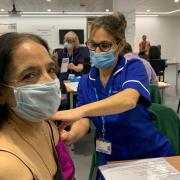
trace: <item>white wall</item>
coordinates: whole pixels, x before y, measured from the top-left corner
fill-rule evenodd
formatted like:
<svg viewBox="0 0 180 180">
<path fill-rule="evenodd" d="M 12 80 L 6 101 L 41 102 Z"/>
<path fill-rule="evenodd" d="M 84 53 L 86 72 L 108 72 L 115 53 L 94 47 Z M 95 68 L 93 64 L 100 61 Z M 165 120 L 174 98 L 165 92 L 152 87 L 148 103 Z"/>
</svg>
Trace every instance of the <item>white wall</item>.
<svg viewBox="0 0 180 180">
<path fill-rule="evenodd" d="M 17 24 L 17 32 L 28 32 L 33 33 L 38 32 L 38 28 L 42 28 L 49 30 L 49 33 L 48 31 L 47 34 L 44 34 L 44 38 L 48 41 L 50 48 L 52 49 L 60 47 L 59 40 L 59 29 L 84 29 L 84 38 L 86 42 L 87 36 L 87 30 L 86 25 L 87 27 L 86 17 L 0 17 L 0 21 L 1 25 L 2 23 L 6 24 L 15 23 Z M 43 32 L 43 30 L 41 33 L 43 37 Z M 44 30 L 44 33 L 47 33 L 45 32 Z"/>
<path fill-rule="evenodd" d="M 138 52 L 138 45 L 141 40 L 142 34 L 146 34 L 151 45 L 161 44 L 162 48 L 162 57 L 171 60 L 175 60 L 180 62 L 180 17 L 136 17 L 135 35 L 134 48 L 135 51 Z M 37 32 L 38 27 L 47 28 L 51 29 L 51 31 L 43 37 L 48 40 L 49 44 L 52 49 L 60 47 L 59 40 L 59 29 L 84 29 L 84 38 L 86 42 L 87 36 L 87 21 L 86 17 L 45 17 L 47 18 L 41 17 L 0 17 L 0 23 L 17 23 L 17 32 L 28 32 L 32 33 Z"/>
<path fill-rule="evenodd" d="M 142 38 L 141 38 L 143 34 L 146 34 L 149 41 L 150 41 L 151 45 L 156 45 L 161 44 L 162 54 L 162 58 L 166 58 L 169 60 L 175 60 L 180 62 L 180 17 L 136 17 L 136 23 L 135 38 L 134 49 L 137 53 L 138 51 L 138 45 Z"/>
</svg>

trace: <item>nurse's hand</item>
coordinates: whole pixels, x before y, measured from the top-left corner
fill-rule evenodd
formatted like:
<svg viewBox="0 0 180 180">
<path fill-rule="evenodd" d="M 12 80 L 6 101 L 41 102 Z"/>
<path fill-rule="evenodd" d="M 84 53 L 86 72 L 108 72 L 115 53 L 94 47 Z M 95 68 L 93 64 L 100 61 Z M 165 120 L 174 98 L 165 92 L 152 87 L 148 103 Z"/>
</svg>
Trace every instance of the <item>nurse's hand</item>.
<svg viewBox="0 0 180 180">
<path fill-rule="evenodd" d="M 74 143 L 75 141 L 75 134 L 74 133 L 70 131 L 63 130 L 60 132 L 60 136 L 62 140 L 66 145 L 70 145 Z"/>
</svg>

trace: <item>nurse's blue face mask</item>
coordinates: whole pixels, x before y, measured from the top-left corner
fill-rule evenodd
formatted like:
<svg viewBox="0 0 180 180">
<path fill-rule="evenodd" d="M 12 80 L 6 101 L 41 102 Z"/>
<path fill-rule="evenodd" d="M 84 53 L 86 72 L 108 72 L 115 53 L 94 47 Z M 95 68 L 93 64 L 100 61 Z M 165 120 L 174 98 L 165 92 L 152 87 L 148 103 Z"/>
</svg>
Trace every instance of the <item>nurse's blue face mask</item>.
<svg viewBox="0 0 180 180">
<path fill-rule="evenodd" d="M 116 59 L 115 54 L 114 56 L 114 52 L 115 51 L 111 50 L 107 52 L 94 53 L 96 52 L 94 51 L 90 51 L 90 60 L 92 64 L 94 64 L 95 67 L 102 69 L 110 67 L 115 63 Z"/>
<path fill-rule="evenodd" d="M 61 95 L 59 79 L 58 81 L 57 77 L 54 81 L 42 84 L 34 84 L 26 85 L 18 87 L 14 87 L 6 85 L 5 86 L 12 88 L 13 88 L 16 101 L 16 107 L 11 107 L 12 110 L 18 115 L 24 119 L 33 122 L 39 122 L 46 119 L 56 113 L 60 105 Z"/>
<path fill-rule="evenodd" d="M 111 49 L 111 48 L 113 44 L 114 43 L 108 42 L 95 43 L 90 41 L 91 42 L 87 42 L 86 44 L 90 51 L 90 60 L 92 64 L 94 64 L 95 67 L 102 69 L 110 67 L 115 63 L 117 57 L 114 55 L 115 49 Z M 103 52 L 97 53 L 95 52 L 97 47 L 99 47 L 99 49 Z"/>
</svg>

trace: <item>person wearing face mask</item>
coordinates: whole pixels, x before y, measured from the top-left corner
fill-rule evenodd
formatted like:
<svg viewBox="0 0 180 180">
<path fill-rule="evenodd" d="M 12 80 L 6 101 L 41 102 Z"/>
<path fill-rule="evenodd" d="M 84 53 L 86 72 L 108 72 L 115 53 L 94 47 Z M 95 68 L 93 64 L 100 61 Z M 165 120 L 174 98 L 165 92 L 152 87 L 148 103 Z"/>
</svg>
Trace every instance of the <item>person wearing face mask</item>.
<svg viewBox="0 0 180 180">
<path fill-rule="evenodd" d="M 83 67 L 84 60 L 82 55 L 79 49 L 79 39 L 77 35 L 77 34 L 72 31 L 70 31 L 66 33 L 64 37 L 64 48 L 59 50 L 58 53 L 58 63 L 61 71 L 61 66 L 63 61 L 68 59 L 68 62 L 67 71 L 65 72 L 60 72 L 60 80 L 67 80 L 69 76 L 69 74 L 73 74 L 76 76 L 80 76 L 82 75 Z"/>
<path fill-rule="evenodd" d="M 123 14 L 119 12 L 115 12 L 111 15 L 99 17 L 91 24 L 90 36 L 86 44 L 90 51 L 90 58 L 93 65 L 89 74 L 82 76 L 78 87 L 77 108 L 65 111 L 60 111 L 50 118 L 53 120 L 63 120 L 62 129 L 68 124 L 73 123 L 70 132 L 63 131 L 61 135 L 62 138 L 66 144 L 75 143 L 87 133 L 90 126 L 90 120 L 93 122 L 96 128 L 96 153 L 98 161 L 97 164 L 101 165 L 105 164 L 109 161 L 127 160 L 156 157 L 169 156 L 174 154 L 168 139 L 159 132 L 153 125 L 149 114 L 148 109 L 151 104 L 150 95 L 148 88 L 149 83 L 145 67 L 139 59 L 131 59 L 131 61 L 127 61 L 121 54 L 125 44 L 125 36 L 126 20 Z"/>
<path fill-rule="evenodd" d="M 52 122 L 47 120 L 59 109 L 61 94 L 59 81 L 55 73 L 55 64 L 50 56 L 48 45 L 45 41 L 36 35 L 19 33 L 8 33 L 0 36 L 0 179 L 10 179 L 17 180 L 21 179 L 56 180 L 61 180 L 66 179 L 63 174 L 64 164 L 61 163 L 60 155 L 57 150 L 60 145 L 60 141 L 58 129 Z"/>
</svg>

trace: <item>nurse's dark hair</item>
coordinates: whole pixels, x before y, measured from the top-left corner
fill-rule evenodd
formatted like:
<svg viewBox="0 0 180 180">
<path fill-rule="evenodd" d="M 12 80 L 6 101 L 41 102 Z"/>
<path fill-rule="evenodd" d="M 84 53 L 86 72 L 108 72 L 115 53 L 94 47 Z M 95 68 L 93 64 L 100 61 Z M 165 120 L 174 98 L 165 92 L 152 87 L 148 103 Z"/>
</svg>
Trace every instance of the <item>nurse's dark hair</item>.
<svg viewBox="0 0 180 180">
<path fill-rule="evenodd" d="M 10 33 L 7 33 L 0 36 L 0 101 L 0 128 L 2 125 L 7 119 L 9 115 L 9 109 L 7 105 L 2 103 L 1 100 L 2 93 L 1 91 L 3 88 L 2 84 L 6 84 L 6 80 L 8 76 L 9 69 L 14 55 L 18 46 L 22 43 L 29 40 L 36 42 L 44 47 L 48 52 L 49 54 L 49 48 L 47 42 L 40 37 L 36 35 L 25 33 L 19 33 L 14 32 Z"/>
<path fill-rule="evenodd" d="M 125 16 L 121 13 L 117 11 L 118 12 L 114 12 L 112 15 L 97 17 L 92 24 L 90 32 L 91 32 L 96 29 L 103 28 L 105 30 L 114 37 L 117 42 L 122 40 L 125 39 L 125 31 L 127 24 L 127 22 Z"/>
</svg>

